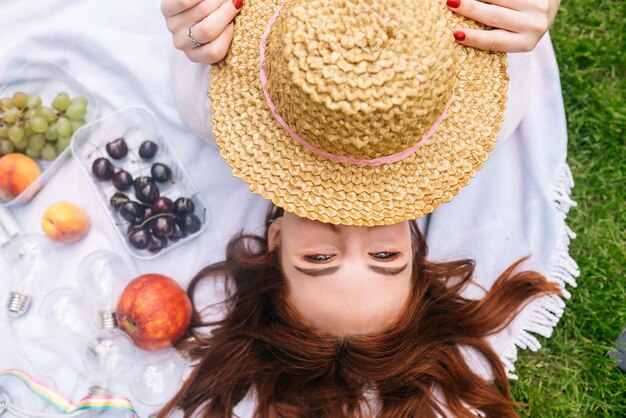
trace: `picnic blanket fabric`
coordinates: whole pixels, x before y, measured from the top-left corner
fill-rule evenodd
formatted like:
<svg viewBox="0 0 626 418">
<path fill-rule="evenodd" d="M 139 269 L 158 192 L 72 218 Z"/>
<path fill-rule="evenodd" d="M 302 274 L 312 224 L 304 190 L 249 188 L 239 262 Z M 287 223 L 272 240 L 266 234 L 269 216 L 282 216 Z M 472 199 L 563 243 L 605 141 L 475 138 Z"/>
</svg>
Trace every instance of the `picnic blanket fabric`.
<svg viewBox="0 0 626 418">
<path fill-rule="evenodd" d="M 134 1 L 112 0 L 107 2 L 55 0 L 6 0 L 0 3 L 0 82 L 6 82 L 24 63 L 37 59 L 49 60 L 65 68 L 97 97 L 100 117 L 132 104 L 144 105 L 154 113 L 170 142 L 209 206 L 209 226 L 202 235 L 150 261 L 134 259 L 125 251 L 106 214 L 75 160 L 69 159 L 29 204 L 10 209 L 24 231 L 41 233 L 40 220 L 45 208 L 60 200 L 70 201 L 84 208 L 93 222 L 88 237 L 76 243 L 57 247 L 58 256 L 49 269 L 49 277 L 33 291 L 33 303 L 27 315 L 9 324 L 5 310 L 0 311 L 0 370 L 21 369 L 75 402 L 86 395 L 86 375 L 80 359 L 81 341 L 57 335 L 45 326 L 39 314 L 40 302 L 50 291 L 62 286 L 77 286 L 77 265 L 88 253 L 105 248 L 118 253 L 130 265 L 129 278 L 151 272 L 169 275 L 184 287 L 200 268 L 223 257 L 227 240 L 241 230 L 261 232 L 267 201 L 250 193 L 247 185 L 233 176 L 215 148 L 202 139 L 211 127 L 206 122 L 206 67 L 184 63 L 185 73 L 172 73 L 183 59 L 174 51 L 157 2 L 148 0 Z M 519 117 L 508 115 L 510 132 L 503 132 L 491 157 L 475 179 L 455 199 L 419 222 L 429 241 L 432 259 L 475 258 L 477 265 L 477 282 L 487 289 L 502 270 L 522 256 L 532 255 L 527 267 L 536 269 L 559 283 L 573 285 L 578 268 L 567 252 L 571 234 L 564 221 L 570 205 L 571 175 L 565 161 L 567 136 L 557 66 L 548 36 L 525 60 L 523 90 L 530 94 L 516 100 Z M 545 297 L 530 304 L 510 326 L 491 340 L 512 374 L 518 348 L 538 349 L 537 335 L 549 336 L 565 305 L 561 298 Z M 34 411 L 54 412 L 54 408 L 16 379 L 0 375 L 0 392 L 7 393 L 15 404 Z M 147 417 L 159 408 L 143 403 L 128 390 L 131 371 L 110 384 L 113 394 L 129 399 L 140 416 Z M 0 257 L 0 301 L 6 300 L 10 287 L 11 267 Z M 219 287 L 206 284 L 203 303 L 220 299 Z M 196 94 L 184 94 L 189 74 L 196 78 Z M 134 356 L 138 366 L 148 361 L 149 354 L 139 351 Z M 480 297 L 482 290 L 477 286 L 467 289 L 468 297 Z M 238 412 L 247 417 L 253 404 L 240 404 Z M 121 416 L 118 411 L 108 411 L 107 416 Z M 479 369 L 480 361 L 469 357 Z"/>
</svg>

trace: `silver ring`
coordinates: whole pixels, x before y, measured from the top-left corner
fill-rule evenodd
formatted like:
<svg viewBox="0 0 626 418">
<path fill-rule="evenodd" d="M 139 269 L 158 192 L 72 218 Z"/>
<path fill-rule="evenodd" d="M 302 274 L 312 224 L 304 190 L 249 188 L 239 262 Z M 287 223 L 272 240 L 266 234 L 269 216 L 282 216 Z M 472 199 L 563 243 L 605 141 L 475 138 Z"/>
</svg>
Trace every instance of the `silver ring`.
<svg viewBox="0 0 626 418">
<path fill-rule="evenodd" d="M 194 38 L 192 34 L 192 29 L 194 25 L 193 25 L 188 28 L 188 35 L 191 41 L 191 42 L 194 46 L 195 47 L 199 47 L 205 44 L 201 43 L 200 43 L 196 40 Z"/>
</svg>

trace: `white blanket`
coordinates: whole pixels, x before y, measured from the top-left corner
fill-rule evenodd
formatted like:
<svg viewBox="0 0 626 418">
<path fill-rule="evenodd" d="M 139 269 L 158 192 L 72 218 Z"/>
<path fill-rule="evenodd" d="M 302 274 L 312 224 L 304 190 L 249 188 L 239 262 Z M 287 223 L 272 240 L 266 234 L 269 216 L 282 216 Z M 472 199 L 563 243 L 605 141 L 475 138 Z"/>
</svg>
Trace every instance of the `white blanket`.
<svg viewBox="0 0 626 418">
<path fill-rule="evenodd" d="M 76 286 L 76 266 L 87 254 L 100 249 L 110 249 L 122 256 L 132 268 L 129 279 L 143 273 L 156 272 L 172 277 L 184 287 L 200 268 L 223 257 L 225 244 L 232 235 L 242 229 L 258 231 L 267 206 L 263 199 L 250 193 L 246 184 L 234 177 L 214 147 L 209 146 L 181 122 L 173 90 L 169 65 L 171 42 L 156 0 L 129 1 L 3 0 L 0 4 L 0 81 L 5 82 L 22 63 L 35 59 L 47 59 L 64 67 L 97 96 L 101 115 L 106 115 L 127 105 L 140 104 L 154 112 L 170 142 L 209 206 L 210 224 L 201 236 L 151 261 L 136 260 L 126 253 L 103 208 L 74 160 L 69 160 L 31 202 L 11 210 L 24 231 L 40 233 L 40 216 L 50 204 L 63 200 L 73 202 L 86 210 L 93 222 L 88 237 L 76 243 L 57 247 L 59 256 L 50 267 L 48 279 L 34 290 L 32 307 L 27 315 L 14 322 L 14 331 L 22 336 L 16 341 L 10 334 L 4 308 L 0 313 L 0 371 L 11 368 L 22 369 L 76 401 L 87 393 L 80 358 L 81 345 L 62 337 L 37 341 L 30 338 L 40 333 L 48 334 L 39 315 L 39 302 L 50 291 L 61 286 Z M 549 39 L 545 39 L 532 57 L 530 106 L 522 122 L 512 135 L 500 141 L 488 162 L 468 187 L 450 203 L 439 208 L 428 220 L 423 220 L 434 259 L 473 258 L 477 260 L 479 282 L 487 288 L 502 270 L 519 258 L 532 253 L 533 257 L 528 266 L 545 273 L 552 280 L 572 283 L 577 267 L 567 254 L 568 237 L 564 219 L 571 202 L 568 197 L 571 182 L 565 162 L 566 134 L 558 73 Z M 512 372 L 517 346 L 538 348 L 538 343 L 528 331 L 548 336 L 561 314 L 562 305 L 559 298 L 544 298 L 529 306 L 507 330 L 494 338 L 494 345 Z M 0 392 L 7 392 L 15 403 L 32 410 L 54 411 L 12 376 L 0 377 Z M 126 374 L 110 386 L 116 395 L 129 397 L 143 418 L 159 409 L 143 404 L 130 393 Z M 4 305 L 9 289 L 10 269 L 0 257 L 0 304 Z M 136 365 L 147 359 L 146 354 L 138 351 Z M 481 296 L 477 289 L 468 289 L 468 295 Z M 198 110 L 183 108 L 180 112 L 193 112 Z M 121 416 L 119 412 L 109 412 L 110 416 Z"/>
</svg>

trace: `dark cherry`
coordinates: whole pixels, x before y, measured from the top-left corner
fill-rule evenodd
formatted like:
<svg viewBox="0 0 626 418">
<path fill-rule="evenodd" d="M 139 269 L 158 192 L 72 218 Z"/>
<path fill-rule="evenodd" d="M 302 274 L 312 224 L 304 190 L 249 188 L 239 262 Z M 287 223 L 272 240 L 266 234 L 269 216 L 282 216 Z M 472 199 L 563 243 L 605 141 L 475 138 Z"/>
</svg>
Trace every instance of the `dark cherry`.
<svg viewBox="0 0 626 418">
<path fill-rule="evenodd" d="M 121 217 L 132 224 L 139 224 L 144 218 L 144 207 L 138 203 L 132 201 L 128 201 L 121 204 L 119 208 L 119 213 Z"/>
<path fill-rule="evenodd" d="M 189 234 L 192 234 L 196 232 L 200 229 L 202 224 L 199 218 L 194 214 L 184 214 L 180 219 L 180 225 L 185 232 Z"/>
<path fill-rule="evenodd" d="M 158 148 L 157 144 L 151 141 L 147 140 L 140 145 L 139 150 L 139 154 L 142 159 L 148 159 L 146 160 L 152 159 L 155 155 L 158 149 Z"/>
<path fill-rule="evenodd" d="M 127 155 L 128 151 L 128 147 L 126 143 L 123 138 L 118 138 L 113 141 L 106 144 L 106 150 L 110 157 L 116 160 L 122 159 Z"/>
<path fill-rule="evenodd" d="M 167 238 L 162 237 L 152 236 L 151 242 L 148 248 L 148 252 L 149 251 L 152 253 L 157 253 L 167 247 L 168 242 Z"/>
<path fill-rule="evenodd" d="M 110 204 L 112 208 L 116 211 L 118 211 L 123 203 L 129 202 L 130 201 L 129 197 L 125 194 L 120 192 L 116 192 L 111 196 L 110 200 Z"/>
<path fill-rule="evenodd" d="M 140 176 L 134 179 L 133 185 L 136 189 L 137 188 L 148 183 L 153 183 L 154 185 L 154 181 L 151 177 L 147 176 Z"/>
<path fill-rule="evenodd" d="M 168 239 L 174 242 L 178 241 L 183 238 L 184 238 L 188 235 L 181 227 L 179 223 L 180 222 L 175 222 L 174 225 L 172 233 L 169 235 Z"/>
<path fill-rule="evenodd" d="M 195 206 L 192 200 L 188 198 L 184 197 L 179 197 L 174 203 L 174 211 L 177 215 L 181 216 L 188 213 L 192 214 L 195 210 Z"/>
<path fill-rule="evenodd" d="M 144 203 L 151 204 L 155 201 L 155 199 L 159 197 L 160 193 L 158 188 L 153 182 L 148 182 L 139 186 L 135 186 L 135 195 L 137 199 Z"/>
<path fill-rule="evenodd" d="M 155 215 L 155 212 L 151 206 L 144 206 L 144 220 L 145 220 Z"/>
<path fill-rule="evenodd" d="M 114 166 L 107 158 L 101 157 L 93 161 L 92 167 L 92 172 L 96 178 L 101 181 L 111 180 L 114 175 Z"/>
<path fill-rule="evenodd" d="M 151 245 L 152 239 L 147 227 L 140 227 L 136 226 L 129 229 L 128 235 L 128 239 L 130 243 L 134 248 L 141 249 L 146 249 Z"/>
<path fill-rule="evenodd" d="M 150 230 L 155 237 L 165 237 L 169 236 L 173 232 L 174 226 L 174 220 L 172 216 L 159 216 L 150 222 Z"/>
<path fill-rule="evenodd" d="M 122 169 L 116 172 L 113 177 L 112 181 L 114 186 L 120 191 L 124 191 L 130 188 L 133 183 L 133 179 L 131 175 L 126 171 Z"/>
<path fill-rule="evenodd" d="M 164 164 L 160 163 L 154 163 L 151 168 L 151 173 L 152 177 L 155 181 L 163 183 L 170 179 L 172 175 L 172 171 L 170 167 Z"/>
<path fill-rule="evenodd" d="M 170 213 L 174 211 L 174 202 L 167 197 L 162 196 L 155 199 L 152 205 L 152 209 L 153 209 L 155 213 Z"/>
</svg>

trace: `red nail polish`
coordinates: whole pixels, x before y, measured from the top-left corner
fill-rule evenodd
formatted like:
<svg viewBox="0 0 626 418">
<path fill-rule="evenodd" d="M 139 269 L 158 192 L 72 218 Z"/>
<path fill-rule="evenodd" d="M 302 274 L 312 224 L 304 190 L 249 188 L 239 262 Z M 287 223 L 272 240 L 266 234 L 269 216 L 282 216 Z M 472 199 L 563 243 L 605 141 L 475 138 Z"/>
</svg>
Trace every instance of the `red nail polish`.
<svg viewBox="0 0 626 418">
<path fill-rule="evenodd" d="M 242 0 L 232 0 L 232 2 L 234 6 L 237 10 L 241 9 L 241 8 L 243 5 L 244 1 Z M 455 0 L 450 0 L 453 1 Z"/>
<path fill-rule="evenodd" d="M 460 0 L 447 0 L 446 4 L 447 4 L 448 7 L 453 8 L 458 8 L 460 5 Z"/>
<path fill-rule="evenodd" d="M 466 37 L 465 33 L 461 31 L 455 31 L 453 34 L 455 40 L 460 41 L 464 41 Z"/>
</svg>

